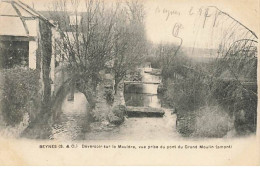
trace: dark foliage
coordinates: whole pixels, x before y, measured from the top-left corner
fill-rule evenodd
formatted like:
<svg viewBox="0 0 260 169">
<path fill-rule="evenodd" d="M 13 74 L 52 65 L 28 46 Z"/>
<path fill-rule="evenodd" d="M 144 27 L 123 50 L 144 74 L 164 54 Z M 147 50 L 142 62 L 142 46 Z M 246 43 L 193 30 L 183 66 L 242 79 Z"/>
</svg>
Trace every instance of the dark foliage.
<svg viewBox="0 0 260 169">
<path fill-rule="evenodd" d="M 114 97 L 113 90 L 109 89 L 108 88 L 105 92 L 105 95 L 104 93 L 106 100 L 107 104 L 112 105 L 114 101 Z"/>
<path fill-rule="evenodd" d="M 39 72 L 35 70 L 28 69 L 23 67 L 16 67 L 11 69 L 2 70 L 1 74 L 2 73 L 4 78 L 4 82 L 2 88 L 3 94 L 1 100 L 2 110 L 2 114 L 5 121 L 7 125 L 13 125 L 17 124 L 22 121 L 24 113 L 29 113 L 31 119 L 35 118 L 36 114 L 38 111 L 38 107 L 40 107 L 40 97 L 38 92 L 40 88 L 39 79 Z"/>
</svg>

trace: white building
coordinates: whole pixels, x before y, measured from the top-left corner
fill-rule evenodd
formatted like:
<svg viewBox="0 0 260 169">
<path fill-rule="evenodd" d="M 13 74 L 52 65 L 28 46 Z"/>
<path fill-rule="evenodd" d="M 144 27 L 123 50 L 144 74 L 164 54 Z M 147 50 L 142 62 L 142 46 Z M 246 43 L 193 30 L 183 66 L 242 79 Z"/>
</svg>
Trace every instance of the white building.
<svg viewBox="0 0 260 169">
<path fill-rule="evenodd" d="M 11 68 L 16 65 L 20 65 L 27 66 L 31 69 L 37 69 L 41 70 L 43 66 L 42 60 L 47 58 L 51 59 L 50 67 L 51 69 L 49 75 L 52 81 L 54 81 L 54 77 L 55 61 L 54 51 L 52 45 L 54 40 L 53 36 L 55 33 L 54 25 L 42 15 L 29 6 L 18 0 L 0 0 L 0 24 L 1 22 L 0 31 L 0 69 Z M 41 76 L 47 76 L 46 74 L 44 75 L 41 74 Z"/>
</svg>

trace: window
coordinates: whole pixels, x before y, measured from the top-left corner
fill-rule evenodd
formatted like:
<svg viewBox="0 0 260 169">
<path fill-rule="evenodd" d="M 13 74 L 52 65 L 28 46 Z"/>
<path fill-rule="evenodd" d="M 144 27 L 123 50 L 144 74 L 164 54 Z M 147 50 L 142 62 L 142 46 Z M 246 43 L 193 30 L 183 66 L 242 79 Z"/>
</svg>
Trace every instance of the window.
<svg viewBox="0 0 260 169">
<path fill-rule="evenodd" d="M 17 65 L 20 66 L 28 66 L 29 52 L 29 42 L 27 41 L 0 41 L 0 69 L 2 68 L 6 69 L 11 68 Z"/>
</svg>

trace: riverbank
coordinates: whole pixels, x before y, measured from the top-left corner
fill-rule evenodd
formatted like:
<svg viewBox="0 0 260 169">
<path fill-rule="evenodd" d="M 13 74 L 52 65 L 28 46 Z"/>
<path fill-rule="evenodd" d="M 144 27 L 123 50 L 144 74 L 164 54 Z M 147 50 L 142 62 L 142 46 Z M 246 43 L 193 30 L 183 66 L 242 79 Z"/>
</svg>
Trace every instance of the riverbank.
<svg viewBox="0 0 260 169">
<path fill-rule="evenodd" d="M 113 104 L 107 103 L 106 98 L 106 94 L 105 94 L 107 90 L 104 83 L 101 83 L 97 89 L 98 93 L 97 98 L 97 102 L 96 107 L 93 112 L 88 112 L 88 103 L 85 97 L 82 93 L 76 92 L 74 95 L 74 101 L 68 101 L 66 98 L 62 104 L 62 113 L 52 126 L 52 134 L 51 139 L 60 140 L 79 140 L 92 139 L 87 135 L 90 133 L 95 133 L 105 131 L 110 131 L 116 128 L 118 125 L 111 123 L 110 119 L 113 114 L 113 108 L 117 105 L 124 104 L 123 95 L 123 89 L 121 88 L 122 84 L 118 89 L 118 93 L 114 96 L 114 100 Z"/>
<path fill-rule="evenodd" d="M 181 139 L 180 134 L 176 130 L 176 118 L 177 118 L 176 114 L 172 114 L 172 109 L 165 109 L 161 107 L 160 101 L 157 95 L 157 85 L 150 84 L 142 85 L 141 89 L 138 93 L 134 93 L 134 89 L 130 91 L 125 90 L 124 97 L 127 106 L 131 105 L 135 107 L 151 107 L 155 109 L 158 108 L 162 108 L 166 114 L 160 117 L 133 117 L 125 118 L 125 121 L 121 125 L 112 127 L 108 124 L 109 125 L 101 125 L 101 126 L 97 123 L 99 130 L 92 131 L 85 134 L 85 139 L 88 140 L 162 140 L 160 139 L 167 140 L 172 140 Z M 144 73 L 144 71 L 140 71 L 142 78 L 142 80 L 147 81 L 154 81 L 154 80 L 158 81 L 158 77 L 148 73 Z"/>
<path fill-rule="evenodd" d="M 177 123 L 176 128 L 179 133 L 184 137 L 199 138 L 212 138 L 233 137 L 235 136 L 234 131 L 234 125 L 235 121 L 233 116 L 224 108 L 215 102 L 208 102 L 214 98 L 209 98 L 209 94 L 207 91 L 204 83 L 200 81 L 191 78 L 189 79 L 181 79 L 177 80 L 169 79 L 163 81 L 162 92 L 161 96 L 164 101 L 163 105 L 174 109 L 173 113 L 175 113 L 177 117 L 176 122 Z"/>
<path fill-rule="evenodd" d="M 122 120 L 122 116 L 119 120 L 116 116 L 113 111 L 114 111 L 115 107 L 116 107 L 120 105 L 125 106 L 123 90 L 123 84 L 121 81 L 118 86 L 118 89 L 116 94 L 110 93 L 113 101 L 112 103 L 108 103 L 107 97 L 108 92 L 113 92 L 112 90 L 106 89 L 106 88 L 103 83 L 99 85 L 97 91 L 98 89 L 97 102 L 96 107 L 91 114 L 93 116 L 94 120 L 90 125 L 91 129 L 90 130 L 95 132 L 105 130 L 105 131 L 110 130 L 112 130 L 114 126 L 115 128 L 117 123 L 121 123 L 124 121 L 124 117 Z"/>
</svg>

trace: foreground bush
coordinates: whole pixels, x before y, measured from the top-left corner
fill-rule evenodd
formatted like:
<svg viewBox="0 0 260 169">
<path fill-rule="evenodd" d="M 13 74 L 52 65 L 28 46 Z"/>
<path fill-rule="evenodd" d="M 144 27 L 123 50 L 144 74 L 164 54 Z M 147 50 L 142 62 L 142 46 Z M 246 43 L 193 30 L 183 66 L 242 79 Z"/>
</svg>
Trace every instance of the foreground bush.
<svg viewBox="0 0 260 169">
<path fill-rule="evenodd" d="M 219 80 L 214 83 L 212 93 L 213 96 L 217 102 L 217 104 L 224 108 L 226 112 L 228 112 L 229 116 L 234 118 L 234 126 L 238 135 L 243 135 L 256 132 L 257 112 L 257 95 L 254 93 L 257 93 L 257 86 L 253 85 L 247 85 L 249 86 L 243 85 L 243 86 L 239 83 L 235 81 L 224 81 Z"/>
<path fill-rule="evenodd" d="M 253 93 L 257 93 L 257 88 L 254 86 L 241 86 L 240 82 L 229 80 L 215 80 L 211 82 L 209 81 L 201 80 L 195 77 L 189 77 L 189 78 L 176 81 L 169 79 L 165 82 L 167 89 L 164 95 L 164 98 L 171 107 L 177 109 L 177 130 L 184 136 L 209 137 L 221 137 L 226 136 L 227 132 L 234 129 L 237 135 L 244 135 L 256 132 L 257 102 L 257 96 Z"/>
<path fill-rule="evenodd" d="M 224 137 L 227 133 L 232 127 L 233 126 L 233 122 L 232 120 L 224 110 L 217 106 L 208 106 L 210 107 L 206 107 L 202 108 L 195 112 L 196 116 L 196 119 L 194 125 L 194 131 L 192 135 L 192 136 L 197 137 L 210 137 L 219 138 Z"/>
<path fill-rule="evenodd" d="M 108 119 L 110 123 L 114 124 L 119 125 L 124 122 L 124 117 L 126 114 L 126 107 L 123 105 L 117 105 L 112 108 L 112 112 L 113 113 L 109 114 Z"/>
<path fill-rule="evenodd" d="M 183 112 L 195 111 L 196 110 L 205 105 L 208 100 L 209 95 L 208 94 L 207 86 L 200 80 L 195 77 L 192 77 L 192 78 L 175 81 L 168 79 L 166 83 L 167 83 L 166 86 L 167 90 L 165 93 L 165 97 L 169 104 L 175 107 L 178 111 Z"/>
<path fill-rule="evenodd" d="M 164 100 L 166 100 L 167 104 L 168 105 L 175 109 L 177 113 L 177 131 L 180 133 L 184 136 L 190 136 L 194 133 L 196 129 L 195 124 L 196 126 L 196 120 L 198 120 L 198 115 L 197 111 L 202 107 L 206 105 L 209 97 L 208 90 L 207 86 L 197 77 L 196 76 L 185 79 L 174 80 L 170 79 L 164 82 L 167 89 L 164 93 Z"/>
<path fill-rule="evenodd" d="M 1 99 L 1 111 L 3 118 L 7 125 L 13 126 L 21 122 L 25 113 L 28 113 L 31 119 L 35 118 L 40 103 L 39 88 L 40 90 L 39 78 L 39 74 L 37 71 L 22 67 L 14 67 L 16 68 L 1 70 L 1 75 L 3 80 L 1 86 L 1 90 L 0 88 L 2 94 Z"/>
</svg>

